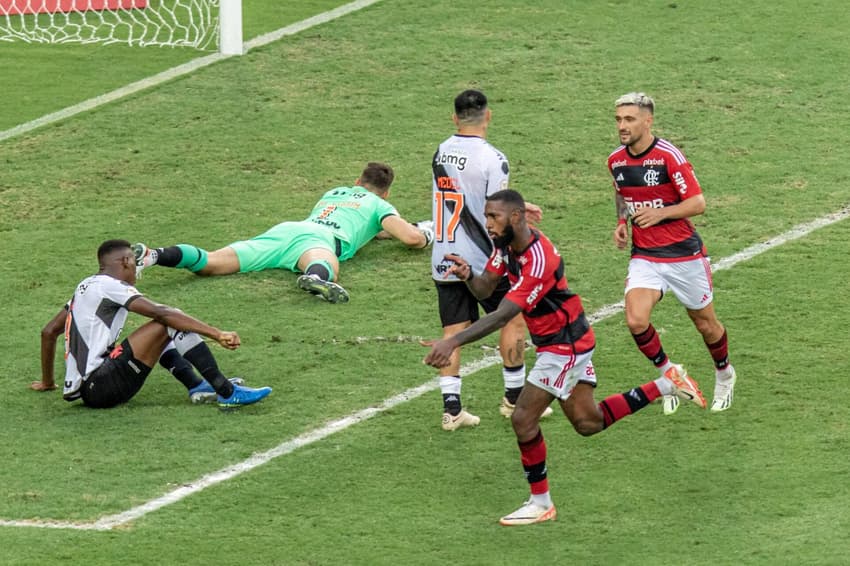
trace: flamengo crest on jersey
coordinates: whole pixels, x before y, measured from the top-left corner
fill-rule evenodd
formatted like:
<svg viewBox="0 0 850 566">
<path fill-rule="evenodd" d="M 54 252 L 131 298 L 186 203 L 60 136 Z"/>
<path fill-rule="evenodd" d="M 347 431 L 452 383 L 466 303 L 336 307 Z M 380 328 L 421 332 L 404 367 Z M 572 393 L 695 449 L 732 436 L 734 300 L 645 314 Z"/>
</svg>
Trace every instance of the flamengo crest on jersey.
<svg viewBox="0 0 850 566">
<path fill-rule="evenodd" d="M 585 315 L 580 296 L 570 290 L 564 272 L 564 262 L 551 242 L 540 230 L 532 229 L 534 238 L 529 246 L 521 253 L 514 253 L 510 248 L 494 249 L 486 266 L 487 271 L 500 275 L 507 274 L 511 288 L 504 298 L 520 306 L 532 340 L 538 351 L 548 351 L 560 354 L 579 354 L 591 351 L 595 345 L 595 335 Z"/>
<path fill-rule="evenodd" d="M 638 209 L 646 207 L 660 208 L 677 204 L 688 198 L 701 194 L 701 188 L 690 164 L 682 152 L 667 140 L 656 137 L 649 148 L 640 155 L 632 157 L 626 146 L 619 146 L 608 158 L 608 167 L 613 179 L 614 188 L 623 199 L 631 217 Z M 632 222 L 632 257 L 659 262 L 682 261 L 706 254 L 702 241 L 693 224 L 688 218 L 665 221 L 647 228 L 641 228 Z"/>
<path fill-rule="evenodd" d="M 105 274 L 97 274 L 87 278 L 78 284 L 73 297 L 66 307 L 68 311 L 65 328 L 65 355 L 66 369 L 63 394 L 64 398 L 69 401 L 79 398 L 81 385 L 88 375 L 102 364 L 106 358 L 109 350 L 116 342 L 122 330 L 128 315 L 127 305 L 141 294 L 135 287 Z"/>
<path fill-rule="evenodd" d="M 487 195 L 508 188 L 509 168 L 507 157 L 481 137 L 455 134 L 440 144 L 433 158 L 432 208 L 435 236 L 432 252 L 432 276 L 437 281 L 459 281 L 453 275 L 444 277 L 451 264 L 443 259 L 446 254 L 455 254 L 464 258 L 476 273 L 482 273 L 492 250 L 492 243 L 485 228 L 484 209 Z"/>
</svg>

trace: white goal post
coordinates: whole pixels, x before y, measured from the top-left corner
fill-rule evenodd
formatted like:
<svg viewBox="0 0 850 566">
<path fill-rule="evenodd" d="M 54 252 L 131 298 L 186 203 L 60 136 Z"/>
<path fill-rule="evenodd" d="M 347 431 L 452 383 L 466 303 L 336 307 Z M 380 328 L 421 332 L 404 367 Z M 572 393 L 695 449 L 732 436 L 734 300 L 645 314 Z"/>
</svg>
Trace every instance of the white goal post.
<svg viewBox="0 0 850 566">
<path fill-rule="evenodd" d="M 0 0 L 0 50 L 3 42 L 21 41 L 32 43 L 93 43 L 110 44 L 121 43 L 133 46 L 155 46 L 188 47 L 206 51 L 217 51 L 226 55 L 241 55 L 243 51 L 242 24 L 242 0 Z"/>
</svg>

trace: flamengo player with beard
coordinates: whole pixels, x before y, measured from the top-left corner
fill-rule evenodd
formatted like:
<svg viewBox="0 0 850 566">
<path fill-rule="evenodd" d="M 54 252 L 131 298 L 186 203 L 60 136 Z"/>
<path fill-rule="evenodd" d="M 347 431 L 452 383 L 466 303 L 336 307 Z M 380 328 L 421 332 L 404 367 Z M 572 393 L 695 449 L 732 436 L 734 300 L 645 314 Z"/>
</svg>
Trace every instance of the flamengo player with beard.
<svg viewBox="0 0 850 566">
<path fill-rule="evenodd" d="M 612 239 L 621 250 L 626 248 L 629 238 L 629 224 L 632 229 L 631 255 L 625 289 L 625 312 L 626 322 L 640 351 L 665 375 L 677 374 L 683 377 L 687 375 L 683 367 L 670 361 L 650 320 L 651 311 L 669 289 L 683 305 L 702 337 L 716 367 L 716 381 L 711 412 L 726 411 L 732 404 L 736 373 L 729 361 L 726 329 L 717 318 L 713 304 L 713 288 L 710 264 L 704 245 L 689 218 L 704 213 L 706 203 L 692 166 L 681 151 L 667 140 L 655 137 L 651 132 L 654 116 L 654 100 L 642 92 L 632 92 L 619 97 L 615 103 L 618 133 L 621 144 L 608 158 L 608 168 L 613 178 L 618 220 Z M 672 414 L 679 407 L 676 396 L 664 396 L 664 414 Z"/>
<path fill-rule="evenodd" d="M 536 349 L 536 361 L 516 402 L 511 418 L 531 496 L 519 509 L 501 518 L 500 523 L 507 526 L 532 524 L 555 519 L 556 511 L 549 492 L 546 461 L 547 449 L 539 423 L 542 412 L 556 398 L 575 431 L 583 436 L 590 436 L 601 432 L 621 419 L 641 409 L 662 395 L 675 395 L 703 406 L 705 402 L 696 382 L 689 377 L 672 372 L 624 393 L 612 395 L 597 404 L 593 392 L 598 380 L 591 360 L 595 346 L 594 333 L 585 315 L 580 296 L 569 288 L 561 256 L 545 235 L 527 224 L 524 198 L 515 190 L 503 190 L 488 196 L 485 209 L 486 229 L 495 247 L 483 272 L 475 273 L 465 258 L 450 254 L 444 259 L 452 265 L 447 269 L 466 285 L 479 300 L 491 296 L 505 275 L 512 286 L 496 308 L 461 332 L 440 340 L 422 342 L 432 348 L 423 362 L 439 368 L 449 365 L 453 354 L 461 345 L 480 339 L 502 327 L 519 314 L 524 318 Z"/>
</svg>

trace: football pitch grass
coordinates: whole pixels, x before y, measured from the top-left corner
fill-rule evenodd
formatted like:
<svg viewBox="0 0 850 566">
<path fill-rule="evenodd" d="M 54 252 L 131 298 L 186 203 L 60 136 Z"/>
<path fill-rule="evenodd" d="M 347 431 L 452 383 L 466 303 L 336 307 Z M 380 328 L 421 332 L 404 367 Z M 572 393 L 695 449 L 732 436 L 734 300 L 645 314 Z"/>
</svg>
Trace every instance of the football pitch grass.
<svg viewBox="0 0 850 566">
<path fill-rule="evenodd" d="M 386 160 L 398 173 L 391 200 L 412 221 L 430 215 L 430 156 L 450 130 L 451 98 L 464 87 L 480 87 L 490 95 L 495 115 L 489 139 L 512 160 L 514 186 L 545 209 L 542 227 L 563 253 L 570 282 L 591 313 L 621 300 L 626 257 L 611 244 L 612 192 L 603 161 L 616 144 L 612 100 L 627 90 L 643 89 L 657 97 L 656 132 L 680 145 L 694 164 L 707 196 L 708 212 L 696 222 L 716 262 L 841 209 L 850 202 L 850 169 L 840 153 L 850 135 L 843 126 L 847 13 L 828 3 L 815 12 L 791 2 L 618 4 L 490 2 L 476 10 L 441 1 L 429 3 L 384 0 L 366 9 L 102 108 L 4 142 L 0 266 L 6 339 L 0 382 L 5 393 L 0 422 L 0 519 L 87 523 L 146 504 L 199 479 L 430 382 L 436 373 L 420 364 L 425 350 L 409 337 L 439 335 L 435 294 L 428 278 L 428 253 L 376 241 L 342 267 L 342 282 L 353 295 L 350 305 L 326 305 L 296 290 L 294 274 L 273 272 L 208 280 L 173 270 L 150 269 L 138 284 L 143 292 L 243 336 L 237 352 L 216 351 L 223 370 L 276 390 L 262 404 L 231 413 L 189 404 L 181 387 L 160 368 L 131 403 L 111 411 L 90 411 L 25 388 L 38 374 L 38 333 L 82 278 L 96 269 L 94 251 L 103 238 L 120 237 L 160 245 L 189 241 L 211 249 L 258 233 L 279 220 L 301 218 L 324 189 L 353 180 L 366 160 Z M 465 564 L 530 564 L 553 560 L 587 564 L 843 564 L 847 539 L 847 343 L 848 221 L 838 221 L 715 274 L 717 309 L 730 334 L 730 354 L 740 376 L 734 408 L 717 416 L 684 407 L 666 419 L 654 405 L 593 438 L 580 438 L 560 416 L 543 423 L 557 522 L 524 529 L 499 528 L 497 518 L 520 505 L 527 492 L 510 424 L 496 413 L 502 378 L 497 364 L 473 373 L 464 385 L 464 404 L 483 419 L 480 428 L 448 434 L 439 430 L 440 394 L 432 390 L 343 430 L 106 532 L 0 526 L 0 563 Z M 14 55 L 23 82 L 27 57 L 90 74 L 83 87 L 62 89 L 66 106 L 122 85 L 98 70 L 120 56 L 127 82 L 198 56 L 170 50 L 12 46 L 0 47 Z M 617 313 L 597 323 L 598 399 L 646 381 L 653 375 Z M 712 391 L 711 360 L 680 306 L 668 298 L 653 317 L 668 351 Z M 36 96 L 22 98 L 19 120 L 5 107 L 3 129 L 59 109 Z M 490 354 L 476 345 L 463 352 L 468 367 Z M 46 74 L 32 92 L 59 88 Z"/>
</svg>

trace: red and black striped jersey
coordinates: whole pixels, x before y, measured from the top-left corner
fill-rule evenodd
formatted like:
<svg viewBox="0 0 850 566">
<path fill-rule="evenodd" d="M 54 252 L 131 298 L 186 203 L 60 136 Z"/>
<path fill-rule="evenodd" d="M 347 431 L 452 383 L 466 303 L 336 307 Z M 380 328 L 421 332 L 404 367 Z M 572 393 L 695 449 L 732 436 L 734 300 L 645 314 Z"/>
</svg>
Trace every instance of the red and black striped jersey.
<svg viewBox="0 0 850 566">
<path fill-rule="evenodd" d="M 701 194 L 701 188 L 691 165 L 681 151 L 667 140 L 656 138 L 647 150 L 636 156 L 631 155 L 626 146 L 621 146 L 608 156 L 608 168 L 612 175 L 614 188 L 627 204 L 630 217 L 638 209 L 645 207 L 660 208 L 677 204 L 688 198 Z M 706 254 L 702 241 L 689 218 L 668 220 L 644 229 L 632 223 L 632 257 L 658 262 L 669 262 L 682 261 Z"/>
<path fill-rule="evenodd" d="M 507 274 L 511 288 L 504 298 L 520 306 L 532 340 L 538 351 L 548 351 L 560 354 L 582 354 L 595 348 L 595 335 L 585 315 L 580 296 L 570 290 L 564 272 L 564 263 L 556 248 L 542 232 L 532 228 L 533 240 L 523 252 L 514 252 L 510 247 L 494 249 L 485 269 L 500 276 Z"/>
</svg>

